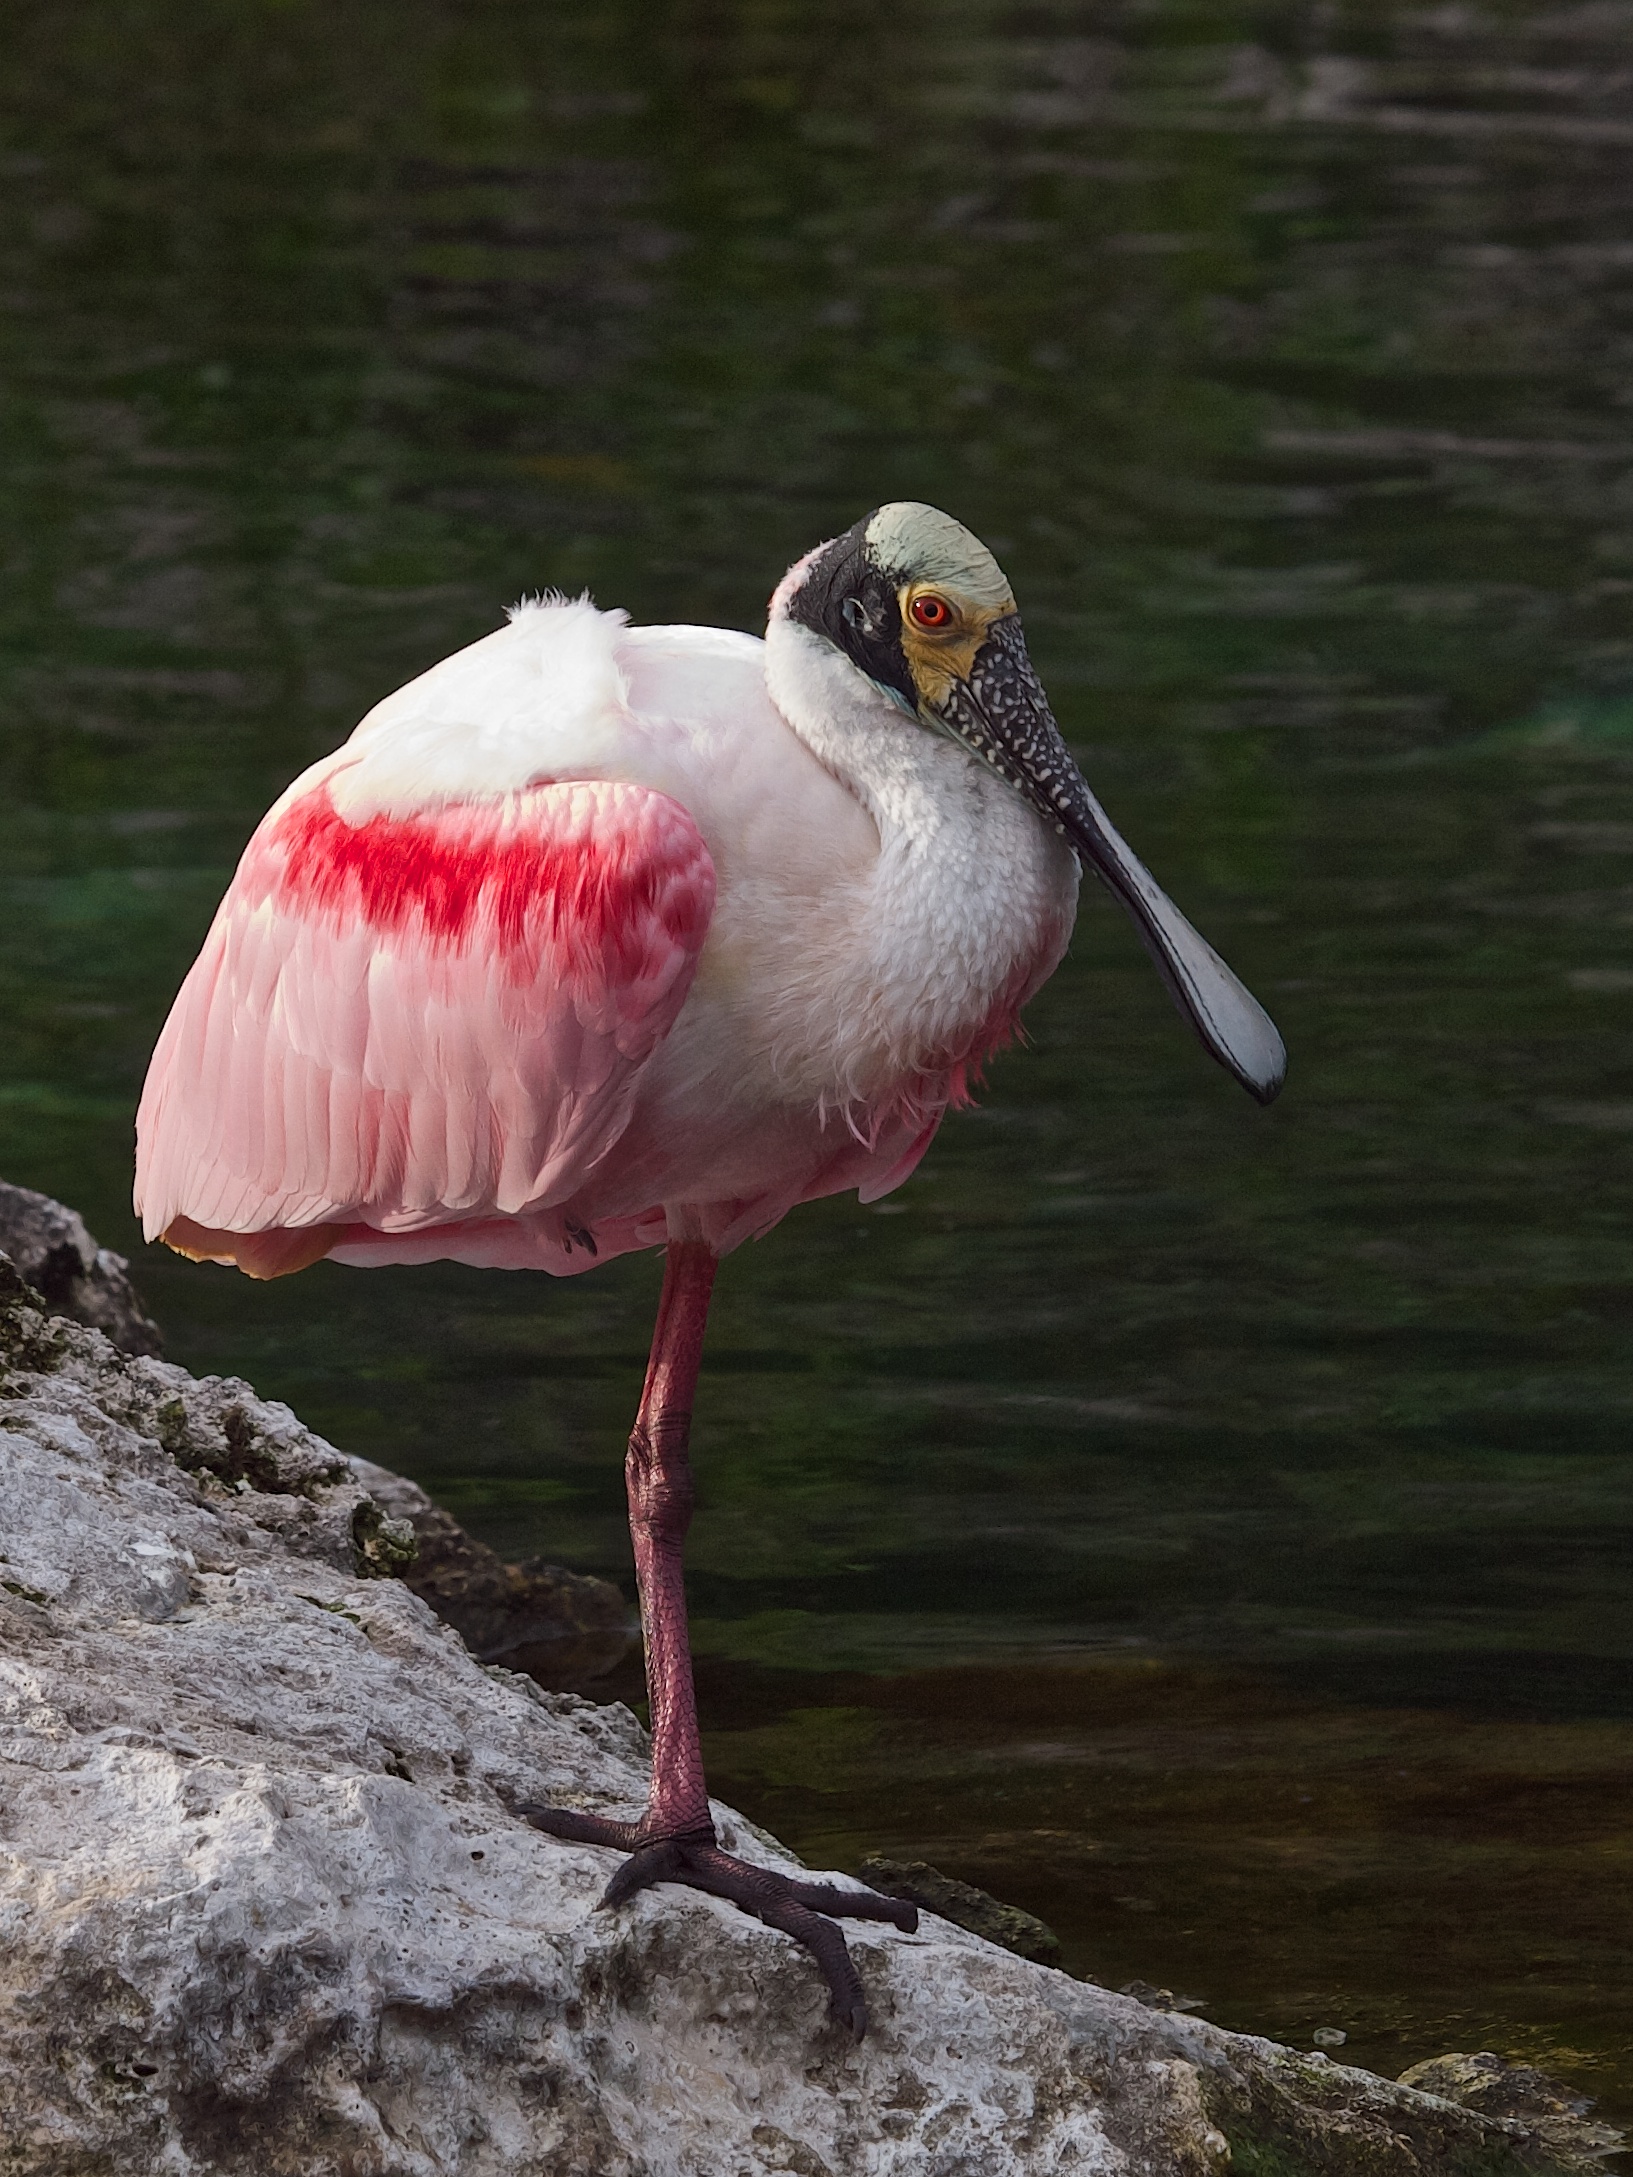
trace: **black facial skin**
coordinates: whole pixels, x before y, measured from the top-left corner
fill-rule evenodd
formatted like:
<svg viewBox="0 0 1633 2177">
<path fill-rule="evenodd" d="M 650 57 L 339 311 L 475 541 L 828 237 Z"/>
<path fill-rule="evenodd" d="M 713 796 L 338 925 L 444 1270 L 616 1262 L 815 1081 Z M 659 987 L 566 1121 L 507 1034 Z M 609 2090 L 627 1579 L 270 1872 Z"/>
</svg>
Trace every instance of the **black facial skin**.
<svg viewBox="0 0 1633 2177">
<path fill-rule="evenodd" d="M 894 582 L 866 554 L 865 535 L 869 515 L 822 551 L 788 606 L 789 617 L 828 639 L 873 681 L 899 695 L 910 710 L 917 710 L 918 699 L 902 647 L 900 610 Z"/>
</svg>

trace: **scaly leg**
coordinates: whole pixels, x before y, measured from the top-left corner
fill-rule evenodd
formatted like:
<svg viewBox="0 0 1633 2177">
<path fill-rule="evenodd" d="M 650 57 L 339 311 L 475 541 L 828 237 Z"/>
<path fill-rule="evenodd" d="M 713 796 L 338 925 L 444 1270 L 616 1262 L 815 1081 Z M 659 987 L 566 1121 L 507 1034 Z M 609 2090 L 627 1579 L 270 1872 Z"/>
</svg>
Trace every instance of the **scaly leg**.
<svg viewBox="0 0 1633 2177">
<path fill-rule="evenodd" d="M 914 1907 L 874 1892 L 800 1880 L 737 1859 L 719 1849 L 710 1811 L 700 1747 L 683 1584 L 682 1551 L 694 1504 L 688 1452 L 691 1413 L 717 1257 L 699 1240 L 677 1240 L 668 1245 L 663 1288 L 642 1400 L 625 1463 L 629 1513 L 642 1612 L 653 1756 L 649 1803 L 639 1823 L 621 1823 L 569 1810 L 524 1804 L 515 1809 L 536 1828 L 563 1839 L 625 1849 L 632 1855 L 615 1873 L 600 1903 L 610 1908 L 655 1882 L 673 1882 L 722 1896 L 791 1936 L 815 1956 L 829 1984 L 832 2014 L 860 2040 L 867 2024 L 862 1987 L 836 1918 L 884 1920 L 910 1933 L 918 1924 Z"/>
</svg>

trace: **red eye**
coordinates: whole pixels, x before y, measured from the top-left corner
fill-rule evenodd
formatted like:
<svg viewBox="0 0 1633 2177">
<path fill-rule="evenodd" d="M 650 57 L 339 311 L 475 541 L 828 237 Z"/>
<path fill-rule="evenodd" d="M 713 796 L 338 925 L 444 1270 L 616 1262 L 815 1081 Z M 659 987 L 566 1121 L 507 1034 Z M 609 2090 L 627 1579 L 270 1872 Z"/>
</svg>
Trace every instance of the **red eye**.
<svg viewBox="0 0 1633 2177">
<path fill-rule="evenodd" d="M 952 608 L 944 598 L 933 593 L 924 593 L 915 598 L 910 607 L 911 617 L 919 627 L 937 632 L 951 625 L 954 616 Z"/>
</svg>

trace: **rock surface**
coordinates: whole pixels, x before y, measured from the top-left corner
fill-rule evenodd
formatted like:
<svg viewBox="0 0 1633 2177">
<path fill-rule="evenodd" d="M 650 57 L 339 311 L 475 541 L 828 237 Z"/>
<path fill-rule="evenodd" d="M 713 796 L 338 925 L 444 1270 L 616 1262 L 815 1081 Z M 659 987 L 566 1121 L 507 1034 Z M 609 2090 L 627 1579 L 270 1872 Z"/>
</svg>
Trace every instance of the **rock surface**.
<svg viewBox="0 0 1633 2177">
<path fill-rule="evenodd" d="M 117 1346 L 131 1354 L 160 1354 L 164 1343 L 158 1327 L 147 1314 L 131 1282 L 127 1259 L 98 1245 L 78 1214 L 49 1196 L 0 1181 L 0 1248 L 53 1309 L 102 1332 Z"/>
<path fill-rule="evenodd" d="M 829 2027 L 817 1974 L 787 1939 L 696 1892 L 650 1890 L 613 1914 L 595 1908 L 613 1856 L 548 1840 L 507 1812 L 508 1792 L 633 1814 L 644 1799 L 644 1740 L 633 1718 L 480 1663 L 387 1568 L 405 1539 L 334 1450 L 240 1384 L 200 1381 L 40 1311 L 7 1264 L 0 1271 L 0 2172 L 21 2177 L 772 2177 L 1223 2177 L 1223 2172 L 1500 2173 L 1590 2166 L 1521 2118 L 1480 2111 L 1156 2009 L 1021 1960 L 935 1919 L 913 1937 L 865 1926 L 851 1936 L 875 2023 L 860 2048 Z M 785 1860 L 775 1842 L 718 1808 L 725 1840 L 752 1857 Z"/>
<path fill-rule="evenodd" d="M 1417 2065 L 1402 2074 L 1401 2083 L 1489 2114 L 1520 2119 L 1533 2126 L 1542 2142 L 1552 2141 L 1568 2156 L 1614 2155 L 1624 2146 L 1623 2136 L 1613 2128 L 1591 2122 L 1588 2098 L 1574 2094 L 1534 2067 L 1508 2062 L 1490 2051 L 1446 2054 Z"/>
<path fill-rule="evenodd" d="M 885 1895 L 904 1899 L 1024 1958 L 1051 1965 L 1059 1961 L 1061 1948 L 1058 1937 L 1044 1922 L 1022 1909 L 1003 1903 L 985 1890 L 952 1877 L 923 1860 L 903 1861 L 875 1856 L 864 1859 L 856 1870 L 861 1879 Z"/>
<path fill-rule="evenodd" d="M 638 1639 L 638 1624 L 615 1585 L 536 1559 L 511 1564 L 469 1534 L 417 1484 L 369 1461 L 353 1457 L 352 1472 L 387 1516 L 407 1521 L 417 1541 L 417 1554 L 396 1567 L 409 1586 L 459 1632 L 478 1659 L 523 1671 L 551 1689 L 580 1690 L 618 1666 Z M 100 1246 L 77 1212 L 41 1192 L 0 1181 L 0 1248 L 53 1310 L 101 1331 L 126 1353 L 159 1355 L 164 1341 L 131 1281 L 126 1259 Z"/>
<path fill-rule="evenodd" d="M 416 1483 L 355 1455 L 348 1461 L 355 1477 L 389 1516 L 407 1521 L 417 1539 L 417 1556 L 400 1573 L 406 1584 L 459 1633 L 478 1660 L 523 1672 L 552 1689 L 581 1690 L 609 1672 L 631 1651 L 639 1627 L 618 1589 L 605 1580 L 571 1572 L 538 1558 L 511 1564 L 469 1534 Z"/>
</svg>

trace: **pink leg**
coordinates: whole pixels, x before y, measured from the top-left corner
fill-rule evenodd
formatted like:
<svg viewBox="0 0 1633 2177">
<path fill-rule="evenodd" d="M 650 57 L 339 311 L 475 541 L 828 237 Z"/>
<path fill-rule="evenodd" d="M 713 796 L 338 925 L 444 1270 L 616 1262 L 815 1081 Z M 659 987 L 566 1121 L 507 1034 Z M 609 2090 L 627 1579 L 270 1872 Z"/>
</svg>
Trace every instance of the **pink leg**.
<svg viewBox="0 0 1633 2177">
<path fill-rule="evenodd" d="M 641 1605 L 652 1735 L 653 1773 L 648 1810 L 642 1828 L 650 1838 L 713 1837 L 699 1738 L 682 1569 L 683 1544 L 692 1518 L 694 1496 L 688 1435 L 717 1258 L 701 1241 L 671 1242 L 643 1394 L 625 1463 L 630 1525 Z"/>
<path fill-rule="evenodd" d="M 701 1241 L 671 1241 L 642 1401 L 626 1458 L 627 1494 L 643 1622 L 654 1765 L 647 1809 L 639 1823 L 621 1823 L 567 1809 L 518 1804 L 516 1811 L 548 1835 L 627 1850 L 631 1855 L 615 1873 L 601 1902 L 609 1908 L 655 1882 L 675 1882 L 724 1897 L 794 1937 L 817 1958 L 829 1983 L 832 2012 L 860 2040 L 867 2020 L 861 1985 L 835 1917 L 885 1920 L 911 1933 L 918 1920 L 913 1907 L 873 1892 L 804 1881 L 736 1859 L 719 1849 L 710 1812 L 699 1739 L 683 1584 L 682 1548 L 692 1515 L 693 1489 L 688 1452 L 691 1412 L 717 1258 Z"/>
</svg>

